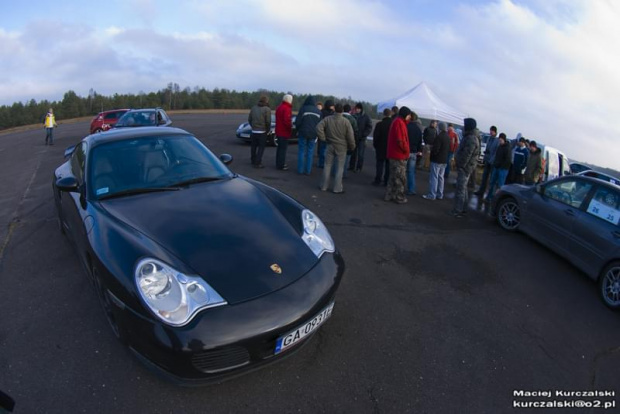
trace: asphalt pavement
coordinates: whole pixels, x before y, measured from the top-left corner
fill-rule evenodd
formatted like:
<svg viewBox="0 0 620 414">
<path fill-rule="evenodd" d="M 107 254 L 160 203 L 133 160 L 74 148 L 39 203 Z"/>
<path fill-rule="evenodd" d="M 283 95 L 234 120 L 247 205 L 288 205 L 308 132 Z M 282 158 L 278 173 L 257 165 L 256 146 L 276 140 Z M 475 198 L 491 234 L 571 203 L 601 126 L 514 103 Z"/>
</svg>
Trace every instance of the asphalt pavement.
<svg viewBox="0 0 620 414">
<path fill-rule="evenodd" d="M 444 201 L 427 201 L 416 195 L 405 206 L 383 201 L 384 188 L 370 185 L 374 174 L 374 152 L 369 142 L 364 170 L 345 179 L 345 195 L 319 192 L 320 170 L 314 169 L 310 177 L 296 174 L 297 145 L 288 146 L 289 171 L 275 170 L 275 148 L 266 148 L 263 170 L 250 168 L 248 145 L 240 143 L 233 133 L 246 115 L 173 114 L 173 125 L 191 131 L 216 154 L 229 153 L 235 157 L 231 169 L 284 191 L 318 214 L 327 225 L 348 266 L 330 319 L 300 352 L 274 365 L 224 383 L 194 388 L 179 387 L 155 376 L 116 341 L 69 241 L 58 230 L 51 185 L 54 169 L 63 162 L 64 149 L 88 133 L 88 123 L 62 124 L 56 129 L 55 146 L 44 146 L 44 129 L 0 134 L 0 389 L 16 400 L 16 413 L 223 413 L 235 412 L 330 413 L 479 413 L 538 412 L 520 409 L 522 402 L 584 401 L 595 405 L 613 401 L 620 411 L 620 396 L 587 397 L 559 395 L 555 392 L 594 390 L 619 393 L 618 372 L 620 361 L 620 315 L 607 310 L 597 296 L 595 284 L 561 257 L 524 235 L 503 232 L 494 221 L 476 210 L 461 220 L 450 216 L 455 189 L 448 183 Z M 418 195 L 428 188 L 428 173 L 417 173 Z M 596 408 L 549 409 L 553 412 L 599 412 Z M 553 396 L 523 394 L 550 390 Z"/>
</svg>

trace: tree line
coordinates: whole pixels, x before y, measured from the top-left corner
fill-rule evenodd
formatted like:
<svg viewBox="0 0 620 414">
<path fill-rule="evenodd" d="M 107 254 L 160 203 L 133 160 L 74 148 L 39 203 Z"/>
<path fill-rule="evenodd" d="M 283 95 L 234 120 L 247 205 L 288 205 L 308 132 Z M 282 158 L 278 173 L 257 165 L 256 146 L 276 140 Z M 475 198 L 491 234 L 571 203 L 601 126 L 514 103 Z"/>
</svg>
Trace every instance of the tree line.
<svg viewBox="0 0 620 414">
<path fill-rule="evenodd" d="M 10 106 L 6 105 L 0 106 L 0 130 L 19 126 L 42 123 L 49 108 L 53 108 L 57 120 L 93 116 L 102 111 L 114 109 L 160 107 L 166 110 L 240 109 L 249 109 L 258 102 L 260 96 L 265 95 L 269 97 L 270 106 L 274 108 L 279 104 L 286 93 L 261 89 L 253 92 L 249 92 L 215 88 L 210 90 L 200 87 L 181 89 L 177 83 L 169 83 L 165 88 L 156 92 L 132 94 L 115 94 L 111 96 L 104 96 L 91 89 L 88 96 L 83 97 L 70 90 L 65 93 L 61 101 L 53 101 L 43 100 L 38 102 L 33 99 L 25 103 L 17 102 Z M 317 101 L 324 102 L 328 99 L 354 106 L 356 102 L 350 98 L 338 98 L 318 94 L 314 95 Z M 292 94 L 294 98 L 293 103 L 293 110 L 298 111 L 309 94 Z M 372 118 L 376 118 L 376 106 L 368 102 L 362 102 L 366 111 Z"/>
</svg>

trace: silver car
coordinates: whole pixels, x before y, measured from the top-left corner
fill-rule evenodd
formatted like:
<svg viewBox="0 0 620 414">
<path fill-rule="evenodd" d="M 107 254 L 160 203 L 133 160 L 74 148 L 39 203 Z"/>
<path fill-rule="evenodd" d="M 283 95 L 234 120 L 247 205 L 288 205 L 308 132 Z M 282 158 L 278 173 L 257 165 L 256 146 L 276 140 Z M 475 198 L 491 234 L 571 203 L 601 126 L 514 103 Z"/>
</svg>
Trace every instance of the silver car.
<svg viewBox="0 0 620 414">
<path fill-rule="evenodd" d="M 522 231 L 569 260 L 594 280 L 598 281 L 599 293 L 604 303 L 612 309 L 620 309 L 620 187 L 605 181 L 584 176 L 565 176 L 534 186 L 525 186 L 516 184 L 503 186 L 494 199 L 493 211 L 500 226 L 509 231 Z"/>
</svg>

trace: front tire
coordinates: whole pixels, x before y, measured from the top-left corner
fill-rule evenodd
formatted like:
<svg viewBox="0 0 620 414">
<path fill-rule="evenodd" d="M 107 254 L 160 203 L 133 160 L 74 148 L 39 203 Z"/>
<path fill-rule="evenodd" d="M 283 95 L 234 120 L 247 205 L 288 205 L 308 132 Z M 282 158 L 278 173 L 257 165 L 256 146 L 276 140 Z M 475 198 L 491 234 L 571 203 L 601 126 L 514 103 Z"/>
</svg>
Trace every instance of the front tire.
<svg viewBox="0 0 620 414">
<path fill-rule="evenodd" d="M 620 261 L 616 261 L 609 264 L 600 274 L 598 281 L 599 292 L 602 300 L 607 307 L 616 311 L 620 309 Z"/>
<path fill-rule="evenodd" d="M 519 205 L 514 198 L 507 198 L 499 202 L 497 209 L 497 221 L 500 226 L 504 229 L 508 231 L 515 231 L 519 228 L 521 220 L 521 214 Z"/>
</svg>

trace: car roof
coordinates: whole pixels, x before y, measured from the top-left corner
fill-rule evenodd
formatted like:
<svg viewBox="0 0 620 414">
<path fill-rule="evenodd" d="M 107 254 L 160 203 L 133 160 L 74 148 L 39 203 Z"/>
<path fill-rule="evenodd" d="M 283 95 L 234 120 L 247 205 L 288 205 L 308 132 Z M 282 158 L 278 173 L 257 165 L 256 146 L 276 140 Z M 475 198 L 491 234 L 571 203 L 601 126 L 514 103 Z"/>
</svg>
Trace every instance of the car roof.
<svg viewBox="0 0 620 414">
<path fill-rule="evenodd" d="M 112 129 L 108 131 L 89 135 L 82 140 L 83 142 L 87 142 L 90 148 L 92 148 L 106 143 L 148 137 L 155 137 L 188 135 L 193 136 L 192 134 L 182 129 L 172 127 L 144 126 L 146 127 L 132 128 Z"/>
<path fill-rule="evenodd" d="M 598 178 L 585 175 L 579 174 L 574 174 L 566 175 L 556 178 L 548 182 L 569 180 L 575 178 L 579 179 L 581 181 L 591 182 L 591 183 L 605 186 L 616 190 L 620 189 L 620 185 Z M 620 181 L 619 179 L 615 181 Z"/>
<path fill-rule="evenodd" d="M 147 112 L 151 111 L 164 110 L 160 107 L 157 107 L 153 108 L 146 108 L 130 109 L 129 112 Z"/>
<path fill-rule="evenodd" d="M 114 109 L 112 110 L 108 110 L 100 112 L 100 114 L 105 114 L 117 112 L 126 112 L 130 110 L 131 109 Z"/>
<path fill-rule="evenodd" d="M 591 170 L 586 170 L 575 174 L 583 177 L 587 177 L 599 180 L 606 182 L 610 182 L 611 184 L 618 185 L 614 183 L 620 182 L 620 179 L 610 175 L 595 170 L 589 169 Z M 600 177 L 606 177 L 604 178 L 598 178 Z M 614 181 L 609 181 L 609 180 L 613 180 Z"/>
</svg>

